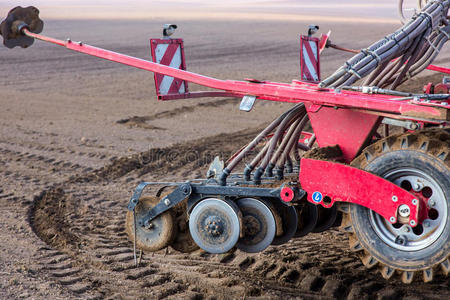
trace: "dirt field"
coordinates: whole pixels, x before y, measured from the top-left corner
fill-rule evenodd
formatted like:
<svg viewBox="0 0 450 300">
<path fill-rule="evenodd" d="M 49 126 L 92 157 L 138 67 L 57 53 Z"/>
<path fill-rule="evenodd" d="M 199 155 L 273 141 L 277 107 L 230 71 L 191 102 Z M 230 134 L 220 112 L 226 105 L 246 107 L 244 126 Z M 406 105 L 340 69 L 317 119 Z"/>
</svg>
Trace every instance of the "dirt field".
<svg viewBox="0 0 450 300">
<path fill-rule="evenodd" d="M 416 280 L 412 285 L 402 285 L 397 278 L 387 282 L 378 274 L 366 270 L 357 257 L 348 250 L 346 234 L 337 230 L 311 235 L 279 247 L 270 247 L 261 254 L 249 255 L 237 251 L 226 255 L 210 255 L 200 251 L 187 255 L 170 250 L 144 255 L 140 267 L 134 267 L 132 247 L 124 231 L 126 206 L 133 189 L 139 181 L 180 181 L 204 176 L 213 153 L 229 154 L 250 140 L 259 129 L 291 105 L 259 101 L 251 113 L 240 112 L 236 99 L 209 99 L 162 102 L 155 101 L 153 74 L 67 51 L 63 49 L 38 42 L 30 49 L 0 49 L 0 279 L 0 298 L 69 299 L 105 299 L 177 298 L 206 299 L 239 298 L 366 299 L 450 299 L 449 281 L 441 277 L 428 285 Z M 305 30 L 307 23 L 242 21 L 227 22 L 197 21 L 180 22 L 177 34 L 185 39 L 188 70 L 225 79 L 254 78 L 288 82 L 299 75 L 298 33 Z M 59 38 L 69 38 L 149 60 L 149 37 L 160 37 L 161 21 L 71 21 L 46 21 L 46 34 Z M 395 30 L 396 24 L 368 24 L 360 25 L 341 23 L 336 26 L 321 22 L 322 29 L 333 28 L 333 40 L 349 47 L 363 47 Z M 329 74 L 349 56 L 328 49 L 322 57 L 322 74 Z M 410 87 L 418 91 L 426 80 L 438 81 L 436 77 L 413 81 Z M 448 51 L 440 61 L 448 65 Z"/>
</svg>

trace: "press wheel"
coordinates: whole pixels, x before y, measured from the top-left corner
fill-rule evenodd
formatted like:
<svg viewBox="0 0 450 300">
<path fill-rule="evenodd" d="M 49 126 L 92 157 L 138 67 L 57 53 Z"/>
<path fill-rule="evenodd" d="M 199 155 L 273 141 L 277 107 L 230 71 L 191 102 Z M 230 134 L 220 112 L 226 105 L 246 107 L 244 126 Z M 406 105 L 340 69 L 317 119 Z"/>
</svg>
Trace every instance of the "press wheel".
<svg viewBox="0 0 450 300">
<path fill-rule="evenodd" d="M 261 200 L 250 198 L 242 198 L 236 202 L 242 214 L 243 222 L 243 237 L 237 242 L 237 248 L 245 252 L 252 253 L 260 252 L 267 248 L 272 242 L 276 233 L 276 223 L 275 218 L 268 205 Z"/>
<path fill-rule="evenodd" d="M 173 240 L 176 233 L 176 229 L 174 222 L 173 212 L 169 210 L 163 213 L 151 221 L 149 227 L 147 228 L 143 226 L 143 220 L 148 211 L 159 202 L 159 197 L 142 197 L 135 208 L 136 218 L 136 246 L 143 250 L 152 252 L 160 250 L 168 246 Z M 128 211 L 126 217 L 126 231 L 131 241 L 134 241 L 135 236 L 133 211 Z"/>
<path fill-rule="evenodd" d="M 210 253 L 224 253 L 232 249 L 236 244 L 241 234 L 241 229 L 242 215 L 235 203 L 227 200 L 223 200 L 215 198 L 208 198 L 201 201 L 193 208 L 189 218 L 189 227 L 192 238 L 200 248 Z"/>
</svg>

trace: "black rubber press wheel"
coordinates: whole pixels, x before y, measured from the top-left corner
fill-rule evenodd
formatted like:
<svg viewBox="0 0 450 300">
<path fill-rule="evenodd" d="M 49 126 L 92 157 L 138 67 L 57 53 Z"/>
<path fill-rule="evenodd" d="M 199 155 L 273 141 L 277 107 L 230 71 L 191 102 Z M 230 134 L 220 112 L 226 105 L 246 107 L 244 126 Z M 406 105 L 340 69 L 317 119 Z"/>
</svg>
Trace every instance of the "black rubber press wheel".
<svg viewBox="0 0 450 300">
<path fill-rule="evenodd" d="M 360 251 L 363 263 L 370 268 L 378 265 L 383 277 L 388 279 L 397 271 L 402 274 L 402 282 L 411 283 L 416 273 L 422 273 L 424 282 L 432 281 L 434 275 L 439 271 L 447 276 L 449 271 L 450 231 L 450 134 L 443 129 L 433 129 L 419 132 L 387 137 L 368 147 L 352 164 L 357 167 L 361 168 L 385 178 L 417 196 L 422 206 L 426 208 L 426 215 L 419 225 L 413 228 L 407 224 L 392 224 L 376 213 L 364 207 L 357 205 L 351 205 L 349 213 L 344 218 L 344 226 L 350 233 L 350 243 L 353 250 Z"/>
</svg>

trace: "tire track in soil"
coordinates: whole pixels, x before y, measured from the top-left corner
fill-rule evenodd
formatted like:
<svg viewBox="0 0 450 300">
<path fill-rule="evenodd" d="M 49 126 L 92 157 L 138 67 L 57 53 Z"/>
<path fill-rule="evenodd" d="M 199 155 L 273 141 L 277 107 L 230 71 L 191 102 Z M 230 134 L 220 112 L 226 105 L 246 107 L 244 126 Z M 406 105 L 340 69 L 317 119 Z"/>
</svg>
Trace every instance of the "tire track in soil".
<svg viewBox="0 0 450 300">
<path fill-rule="evenodd" d="M 262 253 L 249 255 L 238 251 L 221 255 L 213 255 L 198 251 L 189 255 L 176 252 L 170 249 L 143 255 L 140 267 L 135 267 L 131 245 L 124 230 L 127 201 L 136 183 L 142 180 L 183 180 L 202 176 L 214 154 L 207 149 L 218 149 L 227 154 L 248 142 L 259 130 L 247 130 L 232 134 L 223 134 L 162 149 L 154 149 L 138 154 L 117 159 L 109 165 L 84 175 L 70 179 L 59 185 L 45 191 L 37 198 L 30 212 L 30 222 L 36 233 L 50 247 L 42 249 L 39 255 L 43 273 L 62 285 L 75 295 L 84 298 L 186 298 L 199 299 L 214 295 L 218 298 L 233 298 L 247 296 L 261 297 L 319 299 L 354 299 L 359 298 L 404 299 L 408 298 L 439 299 L 450 297 L 448 279 L 441 277 L 427 284 L 417 281 L 410 285 L 402 285 L 398 279 L 387 281 L 381 278 L 377 272 L 366 270 L 357 256 L 348 250 L 346 234 L 335 229 L 321 234 L 311 234 L 278 247 L 270 247 Z M 197 154 L 197 156 L 173 155 L 174 148 Z"/>
</svg>

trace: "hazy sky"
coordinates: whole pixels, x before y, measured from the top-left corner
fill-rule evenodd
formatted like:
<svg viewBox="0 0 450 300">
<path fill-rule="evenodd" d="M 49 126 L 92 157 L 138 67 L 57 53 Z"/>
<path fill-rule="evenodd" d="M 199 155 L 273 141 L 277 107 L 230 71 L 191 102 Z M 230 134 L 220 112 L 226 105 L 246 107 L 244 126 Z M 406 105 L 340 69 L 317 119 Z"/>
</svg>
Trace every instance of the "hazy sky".
<svg viewBox="0 0 450 300">
<path fill-rule="evenodd" d="M 24 6 L 33 5 L 40 9 L 42 18 L 47 19 L 147 19 L 172 17 L 178 19 L 222 19 L 230 20 L 234 19 L 298 21 L 308 21 L 357 22 L 372 23 L 377 22 L 398 23 L 396 12 L 397 0 L 323 0 L 319 1 L 303 0 L 229 0 L 223 1 L 207 0 L 131 0 L 127 1 L 123 0 L 41 0 L 0 0 L 0 15 L 5 16 L 10 9 L 18 5 Z M 405 0 L 414 2 L 416 0 Z"/>
</svg>

